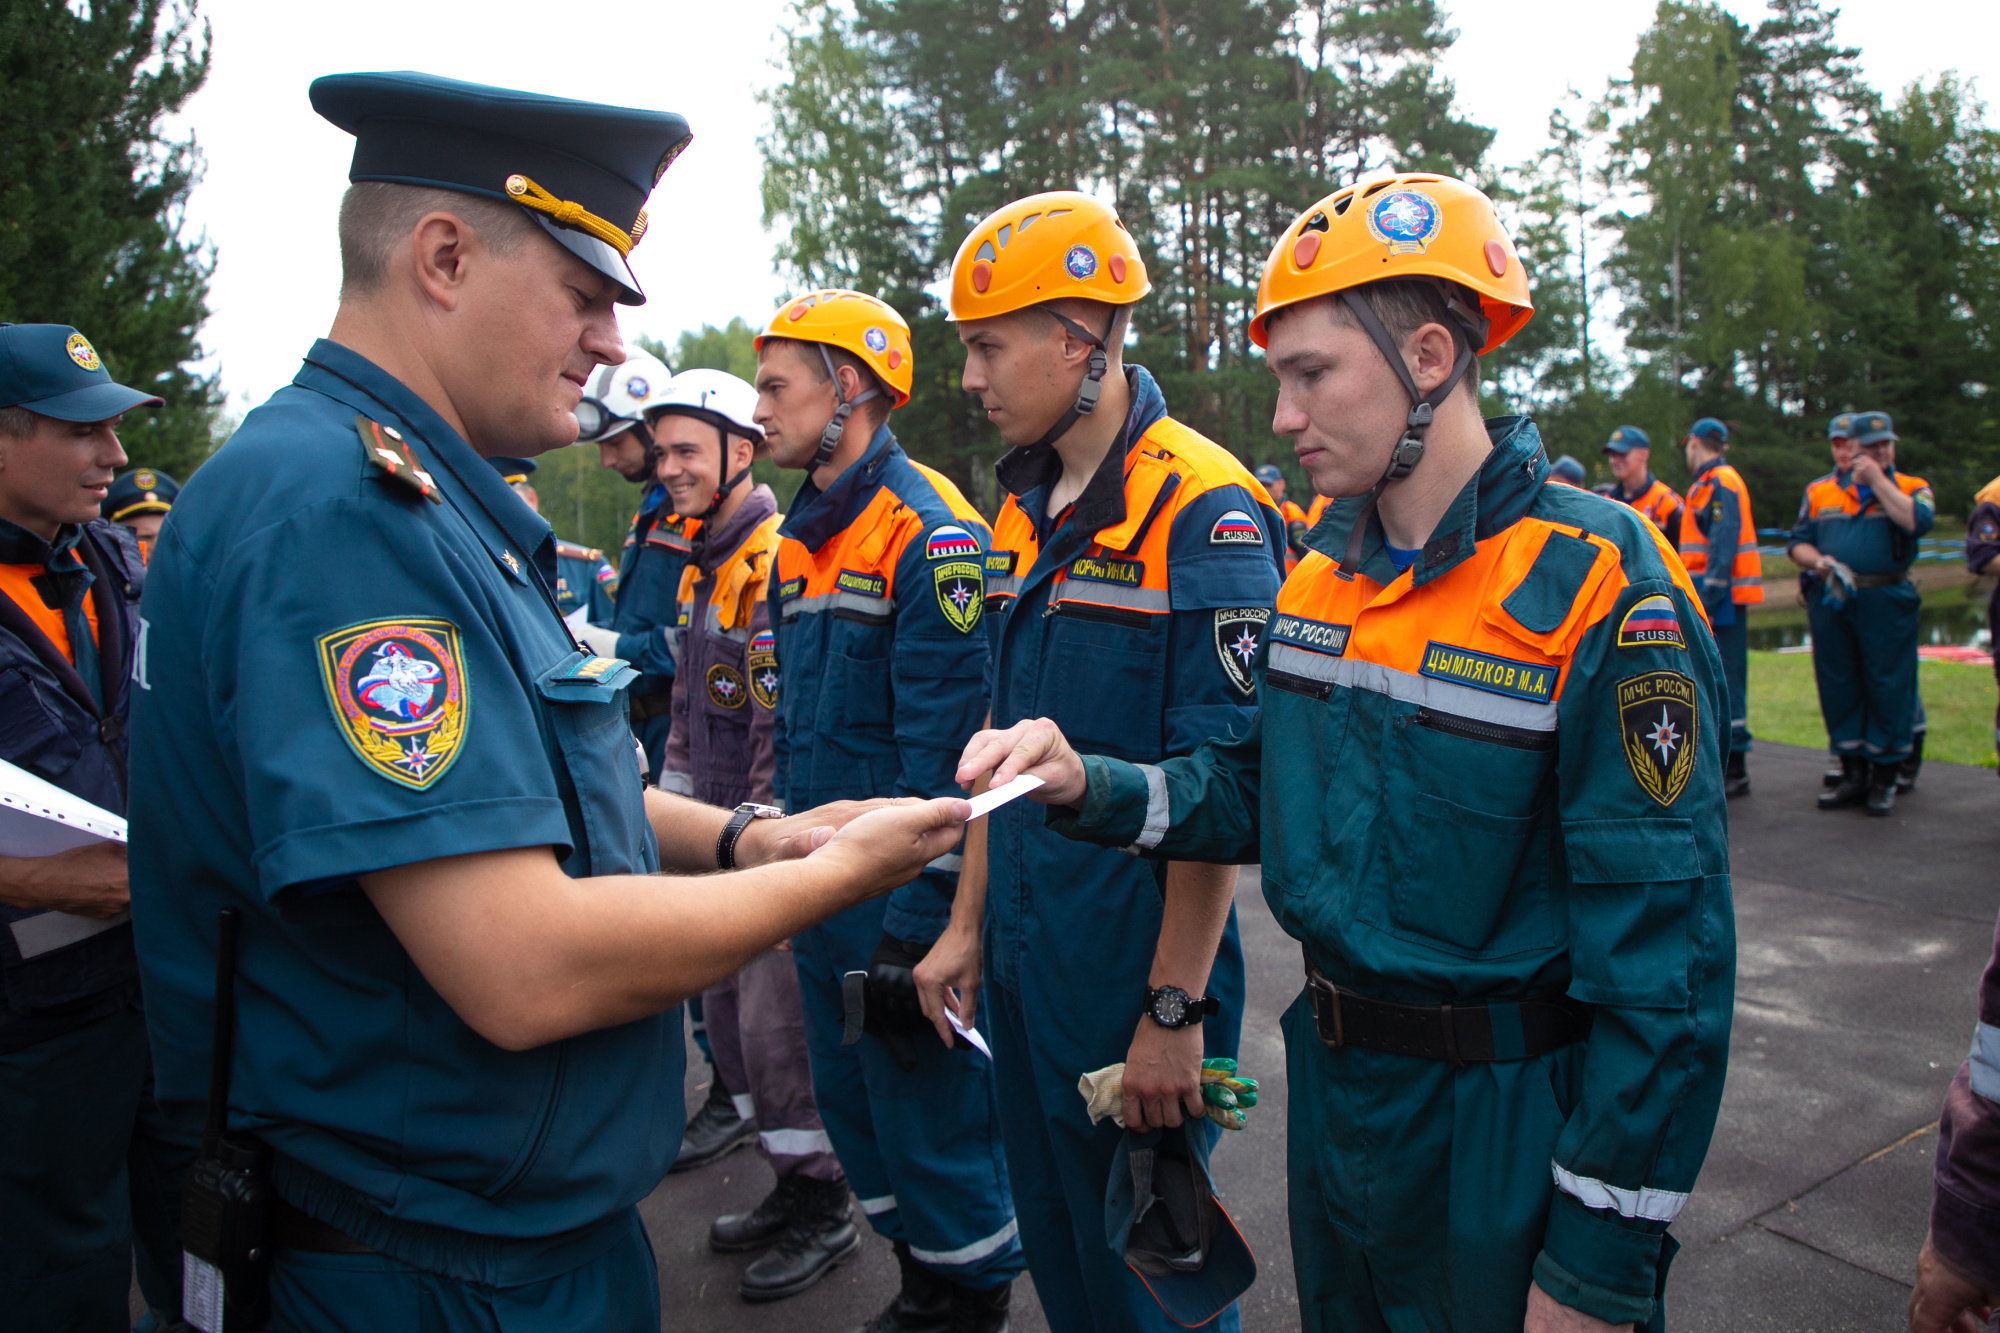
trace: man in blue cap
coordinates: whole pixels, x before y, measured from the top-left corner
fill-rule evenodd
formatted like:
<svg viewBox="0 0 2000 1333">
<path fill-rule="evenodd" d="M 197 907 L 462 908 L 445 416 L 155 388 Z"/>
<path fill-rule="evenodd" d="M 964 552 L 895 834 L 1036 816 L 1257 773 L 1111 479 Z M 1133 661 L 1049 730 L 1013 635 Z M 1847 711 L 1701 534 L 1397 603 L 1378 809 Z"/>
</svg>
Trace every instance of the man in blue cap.
<svg viewBox="0 0 2000 1333">
<path fill-rule="evenodd" d="M 605 560 L 601 550 L 557 538 L 556 547 L 558 576 L 554 588 L 558 609 L 575 624 L 580 611 L 582 624 L 608 625 L 614 613 L 618 576 Z M 539 496 L 529 479 L 539 466 L 530 458 L 495 457 L 487 460 L 529 508 L 539 514 Z"/>
<path fill-rule="evenodd" d="M 1285 570 L 1290 571 L 1305 554 L 1305 537 L 1310 527 L 1305 510 L 1287 498 L 1287 484 L 1280 469 L 1274 464 L 1267 463 L 1254 468 L 1253 475 L 1265 488 L 1283 519 L 1287 542 Z"/>
<path fill-rule="evenodd" d="M 589 373 L 623 358 L 613 309 L 644 299 L 624 257 L 643 229 L 643 202 L 689 135 L 679 116 L 545 98 L 407 73 L 329 76 L 312 85 L 314 108 L 358 140 L 339 224 L 343 277 L 338 315 L 293 382 L 257 410 L 186 486 L 152 563 L 134 723 L 132 894 L 162 1103 L 192 1111 L 205 1099 L 221 908 L 241 920 L 227 1127 L 274 1192 L 266 1237 L 273 1326 L 291 1330 L 658 1330 L 655 1258 L 633 1205 L 656 1187 L 678 1149 L 684 1112 L 681 1001 L 812 922 L 906 880 L 957 842 L 968 807 L 956 800 L 850 806 L 764 821 L 645 788 L 625 709 L 628 664 L 578 649 L 554 601 L 555 539 L 486 461 L 569 445 Z M 190 1254 L 189 1323 L 214 1333 L 224 1324 L 203 1256 Z M 735 869 L 696 880 L 655 874 Z"/>
<path fill-rule="evenodd" d="M 153 469 L 141 467 L 127 472 L 113 482 L 101 507 L 101 516 L 130 530 L 137 542 L 143 559 L 149 560 L 158 532 L 178 493 L 178 484 L 171 476 Z"/>
<path fill-rule="evenodd" d="M 1748 795 L 1747 757 L 1753 741 L 1747 725 L 1747 609 L 1763 601 L 1761 565 L 1750 501 L 1742 476 L 1726 462 L 1730 436 L 1726 424 L 1710 416 L 1694 421 L 1682 443 L 1692 480 L 1674 538 L 1686 572 L 1695 579 L 1722 662 L 1728 698 L 1729 744 L 1724 779 L 1725 798 Z"/>
<path fill-rule="evenodd" d="M 1645 515 L 1671 541 L 1676 535 L 1682 502 L 1678 494 L 1650 472 L 1650 438 L 1637 426 L 1621 425 L 1613 431 L 1603 450 L 1616 483 L 1611 495 Z"/>
<path fill-rule="evenodd" d="M 84 844 L 50 856 L 0 858 L 0 1141 L 0 1307 L 9 1326 L 39 1329 L 124 1329 L 134 1259 L 147 1303 L 165 1319 L 177 1318 L 179 1279 L 174 1191 L 192 1148 L 173 1134 L 154 1101 L 128 900 L 125 847 L 116 841 L 80 840 Z M 71 326 L 0 325 L 0 734 L 0 759 L 118 817 L 126 814 L 126 730 L 134 662 L 140 651 L 138 600 L 146 572 L 138 546 L 126 529 L 99 517 L 117 468 L 127 461 L 115 433 L 121 415 L 162 400 L 113 381 L 89 341 Z"/>
<path fill-rule="evenodd" d="M 1893 810 L 1902 768 L 1914 752 L 1920 595 L 1907 576 L 1921 538 L 1934 524 L 1934 500 L 1926 481 L 1895 470 L 1896 433 L 1885 412 L 1852 413 L 1847 428 L 1854 447 L 1849 468 L 1815 480 L 1806 488 L 1787 552 L 1804 574 L 1817 689 L 1830 742 L 1842 762 L 1843 780 L 1818 798 L 1821 810 L 1864 805 L 1869 815 L 1886 816 Z"/>
</svg>

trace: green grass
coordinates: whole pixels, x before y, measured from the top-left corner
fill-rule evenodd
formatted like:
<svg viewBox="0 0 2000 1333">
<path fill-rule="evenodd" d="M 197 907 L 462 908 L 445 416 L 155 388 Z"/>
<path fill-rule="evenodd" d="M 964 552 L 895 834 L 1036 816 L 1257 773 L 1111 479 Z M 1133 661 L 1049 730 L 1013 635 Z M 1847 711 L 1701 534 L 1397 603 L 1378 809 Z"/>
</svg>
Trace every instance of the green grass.
<svg viewBox="0 0 2000 1333">
<path fill-rule="evenodd" d="M 1925 758 L 1994 768 L 1996 762 L 1993 737 L 1996 681 L 1990 668 L 1955 663 L 1925 662 L 1919 663 L 1919 689 L 1929 715 Z M 1825 748 L 1827 739 L 1819 709 L 1810 654 L 1749 653 L 1748 719 L 1753 736 L 1776 743 Z"/>
</svg>

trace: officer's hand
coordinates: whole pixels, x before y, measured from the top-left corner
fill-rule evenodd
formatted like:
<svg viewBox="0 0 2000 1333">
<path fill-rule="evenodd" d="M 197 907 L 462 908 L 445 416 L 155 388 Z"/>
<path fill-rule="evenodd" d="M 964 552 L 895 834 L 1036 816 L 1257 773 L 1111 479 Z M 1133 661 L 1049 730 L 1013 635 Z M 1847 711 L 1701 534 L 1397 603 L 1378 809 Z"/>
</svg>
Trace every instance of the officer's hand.
<svg viewBox="0 0 2000 1333">
<path fill-rule="evenodd" d="M 955 775 L 958 783 L 969 789 L 980 777 L 990 774 L 989 787 L 998 787 L 1024 774 L 1041 778 L 1045 785 L 1030 793 L 1030 798 L 1045 805 L 1072 806 L 1081 802 L 1085 791 L 1085 776 L 1081 761 L 1052 720 L 1041 718 L 1021 722 L 1004 730 L 986 730 L 975 734 L 967 745 Z"/>
<path fill-rule="evenodd" d="M 951 798 L 924 800 L 901 798 L 861 814 L 845 824 L 812 853 L 813 861 L 830 860 L 841 865 L 850 879 L 851 903 L 884 894 L 913 880 L 929 862 L 955 850 L 971 812 L 966 800 Z M 815 828 L 813 836 L 824 836 Z"/>
<path fill-rule="evenodd" d="M 39 910 L 54 910 L 99 919 L 107 919 L 129 908 L 126 845 L 109 841 L 95 843 L 45 857 L 29 858 L 0 858 L 0 901 L 15 907 Z"/>
<path fill-rule="evenodd" d="M 1996 1303 L 2000 1303 L 2000 1293 L 1986 1292 L 1944 1265 L 1937 1256 L 1928 1235 L 1917 1260 L 1915 1282 L 1908 1308 L 1909 1326 L 1913 1333 L 1977 1333 L 1986 1326 Z"/>
<path fill-rule="evenodd" d="M 1530 1283 L 1524 1333 L 1633 1333 L 1634 1323 L 1628 1322 L 1613 1325 L 1556 1301 L 1537 1284 Z"/>
<path fill-rule="evenodd" d="M 1864 485 L 1874 489 L 1884 488 L 1888 483 L 1886 474 L 1880 463 L 1871 455 L 1859 450 L 1851 466 L 1851 476 L 1857 485 Z"/>
<path fill-rule="evenodd" d="M 1198 1121 L 1205 1113 L 1200 1083 L 1200 1068 L 1204 1049 L 1201 1023 L 1170 1031 L 1142 1015 L 1127 1054 L 1123 1078 L 1123 1119 L 1127 1129 L 1136 1132 L 1179 1126 L 1185 1120 Z"/>
<path fill-rule="evenodd" d="M 977 925 L 967 930 L 949 926 L 913 971 L 922 1009 L 948 1048 L 954 1046 L 956 1037 L 945 1014 L 948 1005 L 967 1029 L 975 1026 L 976 998 L 981 978 L 982 946 Z"/>
<path fill-rule="evenodd" d="M 891 804 L 886 798 L 873 800 L 832 802 L 782 819 L 754 819 L 744 828 L 734 849 L 733 858 L 739 869 L 803 857 L 826 842 L 833 833 L 861 814 Z"/>
</svg>

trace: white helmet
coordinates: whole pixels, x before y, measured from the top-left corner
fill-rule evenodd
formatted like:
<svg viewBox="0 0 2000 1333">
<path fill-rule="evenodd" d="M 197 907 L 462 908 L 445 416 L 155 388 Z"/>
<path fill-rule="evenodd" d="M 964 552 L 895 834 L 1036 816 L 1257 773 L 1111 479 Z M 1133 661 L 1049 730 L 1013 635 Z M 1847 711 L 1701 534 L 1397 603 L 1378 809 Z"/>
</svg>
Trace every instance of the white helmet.
<svg viewBox="0 0 2000 1333">
<path fill-rule="evenodd" d="M 673 373 L 656 357 L 642 350 L 632 349 L 621 365 L 599 367 L 592 375 L 575 413 L 579 428 L 578 443 L 593 443 L 605 440 L 643 421 L 644 414 L 662 402 Z"/>
<path fill-rule="evenodd" d="M 760 447 L 764 444 L 764 430 L 753 421 L 758 395 L 751 384 L 728 372 L 704 368 L 695 368 L 677 374 L 643 406 L 646 416 L 671 413 L 691 416 L 708 421 L 724 431 L 744 436 Z"/>
</svg>

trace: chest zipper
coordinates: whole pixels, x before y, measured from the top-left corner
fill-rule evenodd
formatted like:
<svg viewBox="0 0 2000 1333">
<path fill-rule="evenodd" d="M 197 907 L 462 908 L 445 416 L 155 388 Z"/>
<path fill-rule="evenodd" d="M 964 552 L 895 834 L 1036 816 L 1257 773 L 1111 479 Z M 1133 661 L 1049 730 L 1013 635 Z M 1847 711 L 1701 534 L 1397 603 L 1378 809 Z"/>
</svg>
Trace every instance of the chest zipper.
<svg viewBox="0 0 2000 1333">
<path fill-rule="evenodd" d="M 1557 734 L 1552 731 L 1541 731 L 1476 720 L 1422 708 L 1408 719 L 1418 725 L 1449 735 L 1529 751 L 1547 751 L 1557 748 Z"/>
<path fill-rule="evenodd" d="M 1148 613 L 1121 608 L 1106 607 L 1084 603 L 1052 601 L 1044 610 L 1044 618 L 1059 614 L 1067 618 L 1092 622 L 1112 624 L 1134 629 L 1150 629 L 1156 617 Z"/>
</svg>

